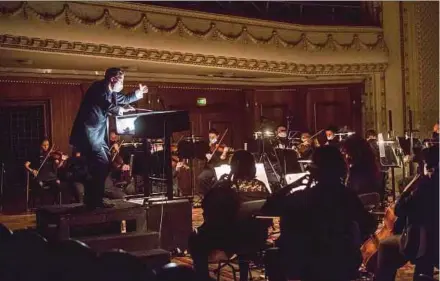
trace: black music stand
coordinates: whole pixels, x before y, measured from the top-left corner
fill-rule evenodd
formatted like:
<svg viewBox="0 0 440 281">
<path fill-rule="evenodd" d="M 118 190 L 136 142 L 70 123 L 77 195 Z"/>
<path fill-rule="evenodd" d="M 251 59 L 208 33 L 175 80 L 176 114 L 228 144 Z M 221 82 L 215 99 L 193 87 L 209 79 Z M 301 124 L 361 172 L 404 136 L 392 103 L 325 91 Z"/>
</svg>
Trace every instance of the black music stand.
<svg viewBox="0 0 440 281">
<path fill-rule="evenodd" d="M 134 136 L 136 137 L 143 138 L 146 144 L 148 138 L 156 138 L 154 139 L 162 138 L 164 142 L 164 178 L 162 179 L 165 183 L 168 191 L 166 192 L 168 200 L 173 200 L 173 179 L 171 151 L 171 137 L 173 132 L 177 132 L 189 130 L 190 126 L 188 111 L 154 111 L 156 112 L 140 113 L 134 121 Z M 149 197 L 151 194 L 150 171 L 147 164 L 144 173 L 144 196 Z M 147 146 L 144 146 L 144 156 L 148 159 L 151 153 Z"/>
<path fill-rule="evenodd" d="M 302 171 L 301 167 L 298 161 L 298 156 L 296 152 L 292 149 L 287 149 L 275 148 L 275 153 L 277 154 L 277 158 L 279 159 L 282 176 L 283 179 L 286 174 L 297 173 L 301 173 Z"/>
</svg>

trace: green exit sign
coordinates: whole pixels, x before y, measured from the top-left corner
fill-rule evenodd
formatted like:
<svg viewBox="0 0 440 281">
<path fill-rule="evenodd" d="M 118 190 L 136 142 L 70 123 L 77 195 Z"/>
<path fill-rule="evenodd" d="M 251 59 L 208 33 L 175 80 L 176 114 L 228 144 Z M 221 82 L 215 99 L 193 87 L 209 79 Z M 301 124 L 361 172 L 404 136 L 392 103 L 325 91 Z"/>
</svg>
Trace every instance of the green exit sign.
<svg viewBox="0 0 440 281">
<path fill-rule="evenodd" d="M 205 106 L 207 105 L 207 101 L 206 98 L 197 98 L 197 105 L 200 106 Z"/>
</svg>

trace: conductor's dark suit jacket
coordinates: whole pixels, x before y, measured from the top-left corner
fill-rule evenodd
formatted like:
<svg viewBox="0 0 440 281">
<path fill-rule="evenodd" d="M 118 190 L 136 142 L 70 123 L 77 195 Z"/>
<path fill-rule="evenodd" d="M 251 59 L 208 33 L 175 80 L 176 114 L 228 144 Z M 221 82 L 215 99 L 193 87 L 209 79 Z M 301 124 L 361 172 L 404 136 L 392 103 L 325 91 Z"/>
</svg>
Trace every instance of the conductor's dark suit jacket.
<svg viewBox="0 0 440 281">
<path fill-rule="evenodd" d="M 103 147 L 107 147 L 108 136 L 107 131 L 107 118 L 109 114 L 117 115 L 121 106 L 134 102 L 138 100 L 134 93 L 127 95 L 120 93 L 111 92 L 108 88 L 104 80 L 100 80 L 93 83 L 87 91 L 83 99 L 73 125 L 72 131 L 70 137 L 70 144 L 82 151 L 100 151 Z"/>
</svg>

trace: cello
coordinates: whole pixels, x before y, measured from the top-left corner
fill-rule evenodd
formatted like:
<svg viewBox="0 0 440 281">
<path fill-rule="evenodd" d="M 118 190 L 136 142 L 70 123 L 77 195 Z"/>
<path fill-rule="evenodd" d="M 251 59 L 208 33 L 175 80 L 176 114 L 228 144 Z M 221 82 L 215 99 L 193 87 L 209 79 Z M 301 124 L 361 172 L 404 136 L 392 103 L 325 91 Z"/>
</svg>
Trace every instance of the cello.
<svg viewBox="0 0 440 281">
<path fill-rule="evenodd" d="M 395 203 L 391 203 L 386 209 L 382 223 L 371 237 L 365 241 L 361 247 L 361 250 L 363 262 L 363 266 L 368 272 L 375 273 L 377 269 L 377 258 L 379 247 L 380 242 L 385 239 L 394 234 L 394 229 L 397 218 L 394 212 Z M 420 178 L 420 174 L 417 174 L 405 188 L 403 192 L 405 192 L 413 186 Z"/>
</svg>

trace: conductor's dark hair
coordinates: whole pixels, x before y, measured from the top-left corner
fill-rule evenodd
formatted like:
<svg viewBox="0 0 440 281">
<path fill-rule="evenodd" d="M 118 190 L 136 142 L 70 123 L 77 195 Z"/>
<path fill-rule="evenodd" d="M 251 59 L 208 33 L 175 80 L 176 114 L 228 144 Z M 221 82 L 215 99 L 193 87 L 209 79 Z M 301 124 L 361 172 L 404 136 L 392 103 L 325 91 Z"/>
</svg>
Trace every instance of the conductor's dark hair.
<svg viewBox="0 0 440 281">
<path fill-rule="evenodd" d="M 214 134 L 219 135 L 219 133 L 216 129 L 212 128 L 211 128 L 208 133 L 210 134 Z"/>
<path fill-rule="evenodd" d="M 105 78 L 103 78 L 107 81 L 109 81 L 111 78 L 120 76 L 124 75 L 124 71 L 120 68 L 112 67 L 114 68 L 108 68 L 105 72 Z"/>
</svg>

